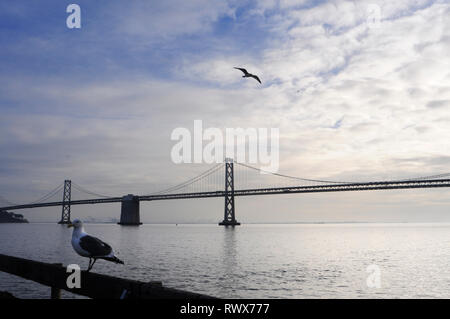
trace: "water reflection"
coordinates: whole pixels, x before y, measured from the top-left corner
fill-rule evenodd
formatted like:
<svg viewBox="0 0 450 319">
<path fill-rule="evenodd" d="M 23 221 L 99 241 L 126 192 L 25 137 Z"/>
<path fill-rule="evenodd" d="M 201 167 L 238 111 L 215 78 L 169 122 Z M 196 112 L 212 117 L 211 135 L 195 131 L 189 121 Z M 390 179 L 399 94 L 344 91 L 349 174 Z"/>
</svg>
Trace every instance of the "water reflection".
<svg viewBox="0 0 450 319">
<path fill-rule="evenodd" d="M 238 261 L 239 259 L 239 251 L 237 245 L 237 233 L 238 231 L 236 227 L 222 227 L 222 238 L 221 263 L 222 263 L 221 268 L 222 273 L 219 279 L 218 285 L 219 285 L 222 291 L 220 293 L 222 296 L 226 290 L 227 297 L 231 298 L 235 297 L 236 288 L 239 284 L 240 278 L 240 269 Z"/>
<path fill-rule="evenodd" d="M 237 260 L 238 260 L 237 254 L 238 254 L 236 235 L 237 231 L 235 227 L 223 227 L 223 261 L 224 269 L 225 273 L 231 275 L 236 273 L 238 268 Z"/>
</svg>

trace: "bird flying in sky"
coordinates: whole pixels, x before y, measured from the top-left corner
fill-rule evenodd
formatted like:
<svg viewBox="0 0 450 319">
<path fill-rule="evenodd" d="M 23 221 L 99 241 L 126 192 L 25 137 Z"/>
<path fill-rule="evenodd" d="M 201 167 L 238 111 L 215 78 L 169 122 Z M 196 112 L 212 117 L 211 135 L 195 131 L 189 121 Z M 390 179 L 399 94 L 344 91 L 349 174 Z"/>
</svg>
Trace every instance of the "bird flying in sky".
<svg viewBox="0 0 450 319">
<path fill-rule="evenodd" d="M 71 242 L 74 250 L 81 256 L 89 258 L 89 265 L 87 271 L 90 271 L 94 265 L 97 259 L 102 259 L 120 264 L 124 264 L 124 262 L 116 257 L 111 246 L 101 240 L 86 233 L 84 230 L 83 224 L 81 220 L 76 219 L 67 227 L 74 227 L 73 231 L 72 238 Z"/>
<path fill-rule="evenodd" d="M 248 72 L 246 69 L 242 68 L 234 67 L 234 68 L 239 70 L 243 72 L 244 73 L 243 77 L 245 78 L 247 77 L 251 77 L 258 81 L 261 85 L 261 82 L 258 76 L 255 75 Z"/>
</svg>

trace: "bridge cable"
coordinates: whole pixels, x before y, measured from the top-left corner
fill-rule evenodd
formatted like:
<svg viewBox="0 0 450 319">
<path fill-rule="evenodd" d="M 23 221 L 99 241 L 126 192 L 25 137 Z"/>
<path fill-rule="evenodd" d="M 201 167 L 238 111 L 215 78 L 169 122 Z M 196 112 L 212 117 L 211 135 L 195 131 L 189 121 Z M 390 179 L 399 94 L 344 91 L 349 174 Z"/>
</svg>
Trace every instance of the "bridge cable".
<svg viewBox="0 0 450 319">
<path fill-rule="evenodd" d="M 450 177 L 450 173 L 444 173 L 442 174 L 434 175 L 418 177 L 414 178 L 405 179 L 399 180 L 402 181 L 421 180 L 436 179 L 440 179 L 444 177 Z"/>
<path fill-rule="evenodd" d="M 49 199 L 57 194 L 61 191 L 64 186 L 64 184 L 63 183 L 45 195 L 41 197 L 36 200 L 32 201 L 26 204 L 35 204 L 44 202 L 44 201 Z"/>
<path fill-rule="evenodd" d="M 91 195 L 100 197 L 105 198 L 110 198 L 114 196 L 112 196 L 104 195 L 96 193 L 92 191 L 86 189 L 82 187 L 74 182 L 72 182 L 72 185 L 73 187 L 81 192 Z"/>
<path fill-rule="evenodd" d="M 250 165 L 237 162 L 235 162 L 236 164 L 255 170 L 269 174 L 287 178 L 305 181 L 315 182 L 328 183 L 338 183 L 345 184 L 360 183 L 358 182 L 350 182 L 336 181 L 320 180 L 303 178 L 292 176 L 276 173 L 275 173 L 251 166 Z M 426 176 L 418 177 L 406 179 L 394 180 L 386 180 L 389 181 L 409 181 L 420 180 L 435 179 L 439 179 L 445 177 L 450 177 L 450 173 L 443 173 L 445 174 L 441 174 Z"/>
<path fill-rule="evenodd" d="M 151 193 L 150 195 L 158 195 L 180 189 L 188 186 L 199 180 L 200 180 L 214 173 L 223 167 L 223 163 L 220 163 L 202 173 L 184 182 L 166 189 L 159 191 Z"/>
<path fill-rule="evenodd" d="M 276 173 L 268 171 L 258 168 L 245 164 L 237 162 L 234 163 L 248 168 L 251 169 L 268 174 L 286 178 L 298 180 L 313 182 L 327 183 L 346 184 L 355 183 L 353 182 L 333 181 L 312 179 L 304 178 Z"/>
<path fill-rule="evenodd" d="M 199 175 L 188 180 L 182 183 L 169 188 L 152 194 L 158 194 L 165 193 L 180 189 L 188 186 L 206 177 L 211 175 L 221 168 L 224 164 L 220 163 L 208 170 Z"/>
</svg>

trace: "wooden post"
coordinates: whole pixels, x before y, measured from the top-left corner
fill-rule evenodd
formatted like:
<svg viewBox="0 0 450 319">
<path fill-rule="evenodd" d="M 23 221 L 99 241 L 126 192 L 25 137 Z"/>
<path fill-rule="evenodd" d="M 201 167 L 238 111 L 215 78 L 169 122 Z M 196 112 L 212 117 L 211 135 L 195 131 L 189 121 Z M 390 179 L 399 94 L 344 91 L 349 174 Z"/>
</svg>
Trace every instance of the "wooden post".
<svg viewBox="0 0 450 319">
<path fill-rule="evenodd" d="M 52 286 L 51 289 L 51 299 L 61 299 L 61 289 Z M 64 265 L 61 263 L 54 263 L 53 265 L 61 267 Z"/>
<path fill-rule="evenodd" d="M 59 288 L 51 287 L 51 299 L 61 299 L 61 290 Z"/>
</svg>

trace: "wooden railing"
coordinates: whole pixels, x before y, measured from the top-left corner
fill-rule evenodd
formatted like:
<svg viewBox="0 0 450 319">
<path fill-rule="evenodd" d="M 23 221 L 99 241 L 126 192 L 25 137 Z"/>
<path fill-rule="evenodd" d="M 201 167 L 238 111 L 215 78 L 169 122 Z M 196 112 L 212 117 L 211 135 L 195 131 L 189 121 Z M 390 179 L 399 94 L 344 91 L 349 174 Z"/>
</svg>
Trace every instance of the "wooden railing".
<svg viewBox="0 0 450 319">
<path fill-rule="evenodd" d="M 41 262 L 10 256 L 0 254 L 0 271 L 21 277 L 51 287 L 51 298 L 58 299 L 61 295 L 61 289 L 80 295 L 92 298 L 113 299 L 214 299 L 214 297 L 165 287 L 160 283 L 152 282 L 148 283 L 84 271 L 80 271 L 80 288 L 73 288 L 71 289 L 67 287 L 67 278 L 72 274 L 61 264 L 53 264 Z"/>
</svg>

